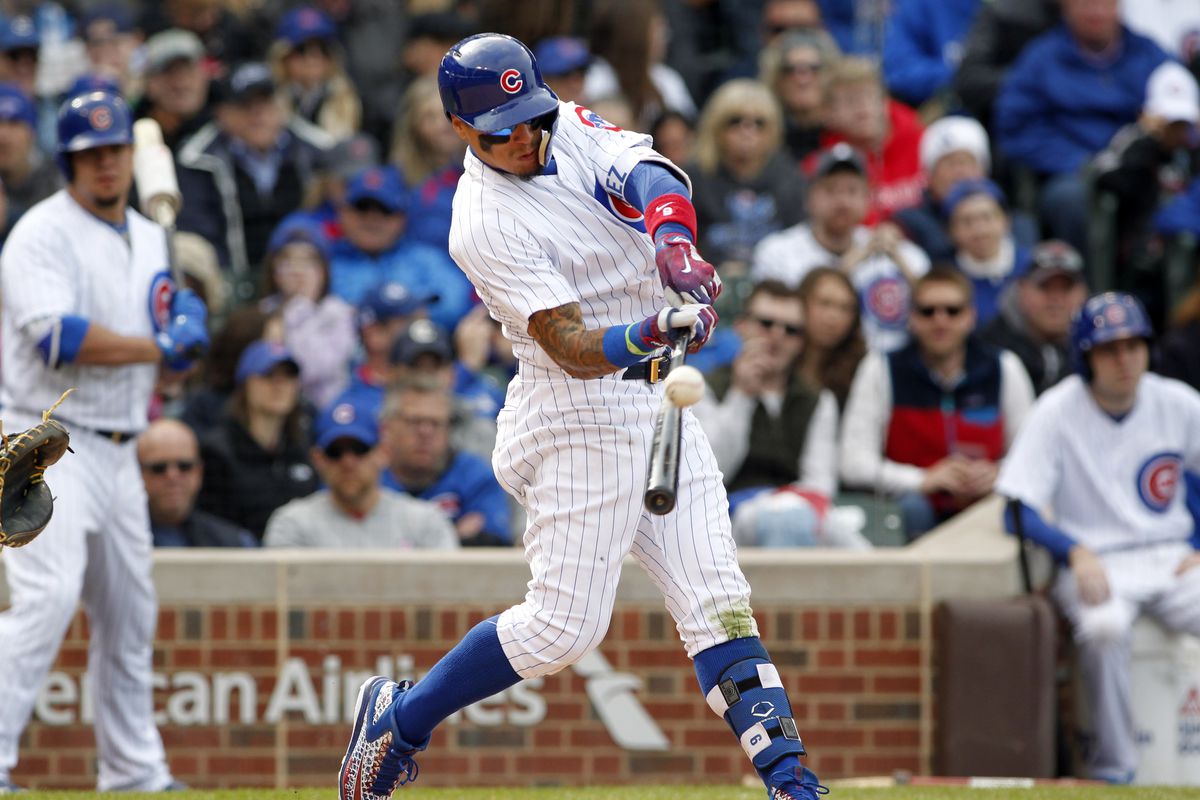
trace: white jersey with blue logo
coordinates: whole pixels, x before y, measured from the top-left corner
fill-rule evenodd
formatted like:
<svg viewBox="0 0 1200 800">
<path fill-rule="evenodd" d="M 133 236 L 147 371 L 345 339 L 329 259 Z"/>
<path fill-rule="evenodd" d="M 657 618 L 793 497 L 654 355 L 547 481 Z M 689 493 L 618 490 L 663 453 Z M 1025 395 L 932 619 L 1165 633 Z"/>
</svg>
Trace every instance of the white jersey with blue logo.
<svg viewBox="0 0 1200 800">
<path fill-rule="evenodd" d="M 48 366 L 37 346 L 53 320 L 76 315 L 125 336 L 152 337 L 166 320 L 173 286 L 168 277 L 165 231 L 130 208 L 126 208 L 127 237 L 80 206 L 64 188 L 32 208 L 17 222 L 0 255 L 0 281 L 3 297 L 3 381 L 0 390 L 0 403 L 5 410 L 36 412 L 49 408 L 68 387 L 77 389 L 60 411 L 63 419 L 89 428 L 118 431 L 139 431 L 147 425 L 147 410 L 159 367 L 150 363 L 119 366 L 62 364 L 55 368 Z"/>
<path fill-rule="evenodd" d="M 1080 376 L 1068 377 L 1039 397 L 1004 461 L 996 487 L 997 493 L 1016 498 L 1038 511 L 1049 511 L 1056 526 L 1080 543 L 1097 552 L 1109 552 L 1172 540 L 1188 540 L 1195 524 L 1186 508 L 1182 470 L 1200 470 L 1200 394 L 1184 383 L 1151 373 L 1142 377 L 1133 409 L 1119 422 L 1100 409 Z"/>
<path fill-rule="evenodd" d="M 527 321 L 534 312 L 579 302 L 586 328 L 598 328 L 638 321 L 655 313 L 665 305 L 665 295 L 654 265 L 654 247 L 646 233 L 641 212 L 623 200 L 625 181 L 637 162 L 654 161 L 670 167 L 691 189 L 688 177 L 651 147 L 650 136 L 615 128 L 585 107 L 562 102 L 547 157 L 550 167 L 542 174 L 524 179 L 486 167 L 469 149 L 453 203 L 449 252 L 474 285 L 493 318 L 501 323 L 519 361 L 567 377 L 527 333 Z"/>
</svg>

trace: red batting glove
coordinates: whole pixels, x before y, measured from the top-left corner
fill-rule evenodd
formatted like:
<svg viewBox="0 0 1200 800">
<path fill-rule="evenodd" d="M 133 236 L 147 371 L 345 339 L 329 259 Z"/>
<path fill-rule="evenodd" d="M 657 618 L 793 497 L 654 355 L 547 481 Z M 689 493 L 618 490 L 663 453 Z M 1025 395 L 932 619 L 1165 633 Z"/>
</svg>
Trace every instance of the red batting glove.
<svg viewBox="0 0 1200 800">
<path fill-rule="evenodd" d="M 676 233 L 665 236 L 657 244 L 655 259 L 661 282 L 668 291 L 668 299 L 674 304 L 701 304 L 710 305 L 719 295 L 722 289 L 722 283 L 713 265 L 703 259 L 698 253 L 694 245 L 685 235 Z"/>
</svg>

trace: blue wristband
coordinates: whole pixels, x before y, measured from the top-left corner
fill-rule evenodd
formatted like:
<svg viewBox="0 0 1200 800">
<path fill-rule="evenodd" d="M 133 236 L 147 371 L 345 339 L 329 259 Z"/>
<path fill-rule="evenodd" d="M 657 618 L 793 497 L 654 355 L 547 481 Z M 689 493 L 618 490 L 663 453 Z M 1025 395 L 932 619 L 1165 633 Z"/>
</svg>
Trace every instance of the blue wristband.
<svg viewBox="0 0 1200 800">
<path fill-rule="evenodd" d="M 613 365 L 619 367 L 629 367 L 639 362 L 652 353 L 654 349 L 642 350 L 643 343 L 640 333 L 640 323 L 635 323 L 628 326 L 614 326 L 607 329 L 603 338 L 603 351 L 606 358 Z"/>
</svg>

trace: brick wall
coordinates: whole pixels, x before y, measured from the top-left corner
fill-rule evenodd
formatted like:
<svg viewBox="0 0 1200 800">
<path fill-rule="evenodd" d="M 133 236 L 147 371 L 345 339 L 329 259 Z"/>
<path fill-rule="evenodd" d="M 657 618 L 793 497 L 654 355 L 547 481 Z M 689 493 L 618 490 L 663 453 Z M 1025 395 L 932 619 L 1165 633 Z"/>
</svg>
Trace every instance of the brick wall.
<svg viewBox="0 0 1200 800">
<path fill-rule="evenodd" d="M 261 605 L 173 605 L 163 603 L 154 658 L 160 684 L 155 699 L 175 776 L 197 787 L 332 785 L 348 729 L 345 719 L 360 677 L 380 670 L 407 677 L 422 674 L 475 623 L 498 610 L 495 605 L 458 605 L 309 607 Z M 704 704 L 669 617 L 656 606 L 619 604 L 610 634 L 600 651 L 614 671 L 634 674 L 644 682 L 637 696 L 670 743 L 666 751 L 630 751 L 617 745 L 587 697 L 588 680 L 571 669 L 526 686 L 466 712 L 439 729 L 422 763 L 421 785 L 562 783 L 566 784 L 692 781 L 700 774 L 713 783 L 734 782 L 749 771 L 748 762 L 725 727 Z M 922 722 L 927 717 L 927 663 L 922 642 L 924 616 L 914 606 L 760 607 L 758 621 L 795 705 L 794 713 L 811 754 L 809 762 L 822 776 L 866 775 L 927 768 Z M 93 787 L 95 751 L 82 675 L 86 662 L 86 620 L 77 617 L 24 737 L 16 781 L 35 788 Z"/>
</svg>

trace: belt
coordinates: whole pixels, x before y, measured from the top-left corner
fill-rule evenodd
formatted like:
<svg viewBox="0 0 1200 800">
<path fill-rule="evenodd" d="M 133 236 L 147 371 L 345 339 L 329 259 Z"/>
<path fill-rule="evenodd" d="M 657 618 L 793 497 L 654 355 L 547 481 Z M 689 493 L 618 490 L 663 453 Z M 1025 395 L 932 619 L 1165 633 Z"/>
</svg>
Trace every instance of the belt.
<svg viewBox="0 0 1200 800">
<path fill-rule="evenodd" d="M 646 361 L 640 362 L 624 370 L 621 376 L 622 380 L 639 380 L 653 384 L 664 380 L 670 370 L 671 360 L 666 356 L 656 356 Z"/>
<path fill-rule="evenodd" d="M 138 437 L 141 432 L 118 431 L 114 431 L 94 429 L 83 427 L 82 430 L 92 433 L 103 438 L 107 439 L 116 444 L 122 444 Z"/>
</svg>

